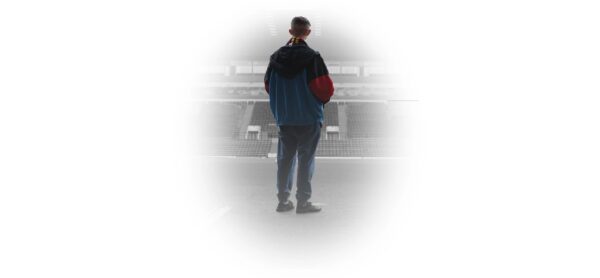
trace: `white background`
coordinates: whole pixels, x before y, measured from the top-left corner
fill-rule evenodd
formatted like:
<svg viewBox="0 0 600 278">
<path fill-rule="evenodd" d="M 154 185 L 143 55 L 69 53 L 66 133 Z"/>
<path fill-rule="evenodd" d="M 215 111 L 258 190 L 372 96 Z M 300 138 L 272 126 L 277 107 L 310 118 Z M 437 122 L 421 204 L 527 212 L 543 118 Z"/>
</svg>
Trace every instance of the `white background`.
<svg viewBox="0 0 600 278">
<path fill-rule="evenodd" d="M 272 277 L 310 275 L 320 277 L 402 275 L 406 277 L 599 277 L 599 202 L 600 136 L 598 100 L 600 68 L 599 9 L 590 1 L 418 1 L 407 2 L 347 1 L 332 2 L 312 1 L 233 2 L 131 1 L 3 1 L 0 8 L 0 277 L 214 277 L 227 276 Z M 240 257 L 223 250 L 235 250 L 235 246 L 217 246 L 209 241 L 211 215 L 201 188 L 195 185 L 186 150 L 186 128 L 181 107 L 207 51 L 224 34 L 237 27 L 234 19 L 255 10 L 296 8 L 321 9 L 356 18 L 349 26 L 371 41 L 403 67 L 405 90 L 419 99 L 417 155 L 413 183 L 407 184 L 383 236 L 372 240 L 371 248 L 343 259 L 331 258 L 331 267 L 284 271 L 268 263 L 268 257 Z"/>
</svg>

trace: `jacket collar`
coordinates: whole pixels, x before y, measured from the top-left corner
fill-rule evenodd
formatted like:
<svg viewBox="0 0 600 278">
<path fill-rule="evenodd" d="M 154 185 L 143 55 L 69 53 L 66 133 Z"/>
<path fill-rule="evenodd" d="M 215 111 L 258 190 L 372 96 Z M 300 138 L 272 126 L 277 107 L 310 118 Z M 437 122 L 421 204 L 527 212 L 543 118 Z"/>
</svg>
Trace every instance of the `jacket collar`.
<svg viewBox="0 0 600 278">
<path fill-rule="evenodd" d="M 306 42 L 302 39 L 297 37 L 292 37 L 287 41 L 286 46 L 293 45 L 303 45 L 308 46 Z"/>
</svg>

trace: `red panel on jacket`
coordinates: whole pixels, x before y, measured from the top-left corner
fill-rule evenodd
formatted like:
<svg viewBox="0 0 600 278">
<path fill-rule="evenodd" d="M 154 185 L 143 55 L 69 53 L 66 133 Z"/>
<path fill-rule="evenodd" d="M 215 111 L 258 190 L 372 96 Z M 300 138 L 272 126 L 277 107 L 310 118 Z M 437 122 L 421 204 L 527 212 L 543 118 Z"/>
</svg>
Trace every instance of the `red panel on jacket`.
<svg viewBox="0 0 600 278">
<path fill-rule="evenodd" d="M 328 75 L 323 75 L 313 79 L 310 83 L 309 86 L 311 90 L 314 94 L 321 102 L 325 103 L 329 102 L 329 101 L 333 94 L 334 90 L 333 83 L 331 79 Z"/>
</svg>

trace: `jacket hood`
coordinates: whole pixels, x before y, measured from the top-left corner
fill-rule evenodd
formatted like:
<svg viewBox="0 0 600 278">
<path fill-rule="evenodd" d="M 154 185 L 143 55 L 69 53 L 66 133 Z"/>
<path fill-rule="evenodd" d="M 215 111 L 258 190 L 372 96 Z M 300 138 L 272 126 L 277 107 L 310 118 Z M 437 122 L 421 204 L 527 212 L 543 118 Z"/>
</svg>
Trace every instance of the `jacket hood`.
<svg viewBox="0 0 600 278">
<path fill-rule="evenodd" d="M 304 41 L 301 41 L 296 44 L 290 44 L 282 47 L 272 54 L 270 58 L 270 66 L 284 77 L 291 78 L 304 69 L 308 64 L 312 62 L 317 52 L 311 49 Z"/>
</svg>

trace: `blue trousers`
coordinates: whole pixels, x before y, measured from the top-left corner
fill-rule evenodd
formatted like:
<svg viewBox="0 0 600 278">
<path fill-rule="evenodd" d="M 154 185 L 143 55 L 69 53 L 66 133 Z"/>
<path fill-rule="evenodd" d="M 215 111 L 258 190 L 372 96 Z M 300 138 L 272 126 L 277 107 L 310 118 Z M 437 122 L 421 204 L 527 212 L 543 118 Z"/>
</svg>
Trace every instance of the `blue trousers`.
<svg viewBox="0 0 600 278">
<path fill-rule="evenodd" d="M 315 157 L 316 149 L 320 138 L 321 126 L 320 122 L 313 125 L 296 126 L 288 125 L 283 125 L 279 126 L 278 136 L 277 173 L 277 187 L 278 191 L 277 195 L 280 202 L 285 202 L 291 194 L 295 168 L 297 157 L 298 165 L 296 185 L 297 185 L 296 196 L 298 203 L 306 202 L 311 196 L 312 191 L 311 182 L 315 167 Z"/>
</svg>

